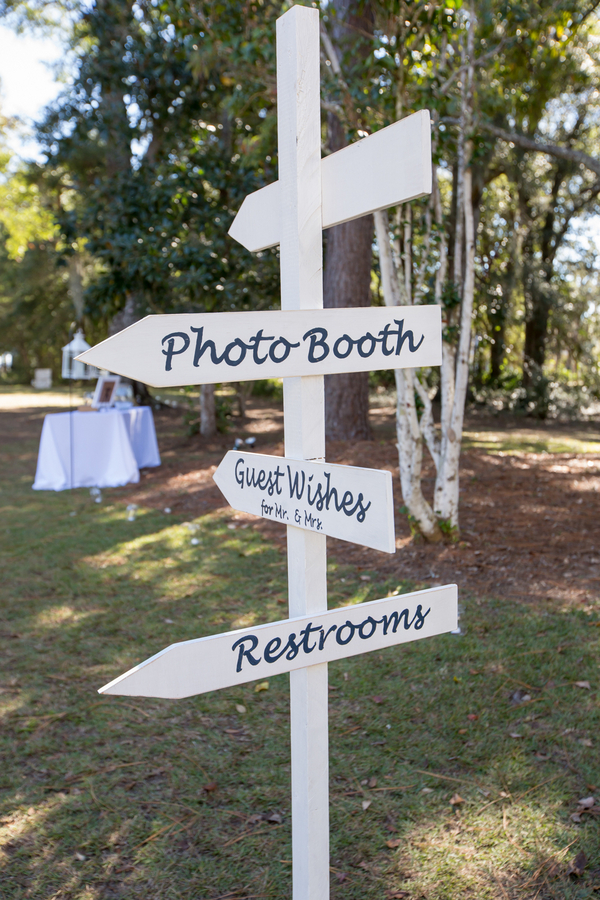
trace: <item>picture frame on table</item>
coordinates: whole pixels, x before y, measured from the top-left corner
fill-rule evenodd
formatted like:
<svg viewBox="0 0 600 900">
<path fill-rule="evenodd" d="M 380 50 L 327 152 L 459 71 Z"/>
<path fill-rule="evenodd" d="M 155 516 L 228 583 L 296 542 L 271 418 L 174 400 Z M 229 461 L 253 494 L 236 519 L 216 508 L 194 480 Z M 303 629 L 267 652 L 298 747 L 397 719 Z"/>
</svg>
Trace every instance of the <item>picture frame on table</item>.
<svg viewBox="0 0 600 900">
<path fill-rule="evenodd" d="M 109 408 L 114 405 L 116 397 L 116 392 L 120 382 L 120 376 L 116 375 L 100 376 L 96 385 L 92 402 L 92 407 L 96 409 L 105 408 Z"/>
</svg>

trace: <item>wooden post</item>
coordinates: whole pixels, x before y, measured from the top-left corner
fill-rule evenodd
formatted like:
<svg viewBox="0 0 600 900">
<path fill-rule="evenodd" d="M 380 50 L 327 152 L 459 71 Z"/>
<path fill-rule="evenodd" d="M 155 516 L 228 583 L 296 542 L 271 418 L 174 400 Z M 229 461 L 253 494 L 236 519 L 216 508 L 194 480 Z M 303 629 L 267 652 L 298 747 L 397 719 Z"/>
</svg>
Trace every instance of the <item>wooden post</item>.
<svg viewBox="0 0 600 900">
<path fill-rule="evenodd" d="M 280 251 L 282 310 L 319 309 L 323 307 L 322 265 L 321 160 L 319 10 L 297 5 L 277 21 L 277 65 L 279 176 L 281 188 L 281 234 Z M 293 900 L 327 900 L 329 893 L 328 704 L 327 663 L 290 672 L 292 773 Z M 284 379 L 285 455 L 297 459 L 319 459 L 325 457 L 324 394 L 323 375 Z M 289 616 L 317 613 L 327 609 L 326 536 L 287 526 Z"/>
</svg>

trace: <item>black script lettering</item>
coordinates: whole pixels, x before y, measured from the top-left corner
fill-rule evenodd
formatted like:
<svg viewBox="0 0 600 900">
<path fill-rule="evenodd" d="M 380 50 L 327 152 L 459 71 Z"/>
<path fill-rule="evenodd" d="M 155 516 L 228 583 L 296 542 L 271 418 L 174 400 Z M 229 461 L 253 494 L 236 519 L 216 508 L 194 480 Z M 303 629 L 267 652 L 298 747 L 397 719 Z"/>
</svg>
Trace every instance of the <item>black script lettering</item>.
<svg viewBox="0 0 600 900">
<path fill-rule="evenodd" d="M 255 487 L 262 491 L 266 491 L 270 497 L 276 492 L 279 495 L 283 492 L 279 485 L 279 480 L 285 473 L 277 467 L 275 471 L 269 470 L 268 475 L 265 470 L 258 470 L 258 476 L 256 468 L 247 468 L 245 472 L 246 485 L 249 487 Z M 243 488 L 243 483 L 238 481 Z"/>
<path fill-rule="evenodd" d="M 354 345 L 354 341 L 345 333 L 344 335 L 337 339 L 334 345 L 333 351 L 335 356 L 340 359 L 345 359 L 349 356 L 352 351 Z M 347 343 L 347 349 L 344 353 L 340 349 L 341 344 L 345 342 Z"/>
<path fill-rule="evenodd" d="M 325 633 L 322 627 L 321 630 L 321 634 L 319 638 L 319 651 L 323 650 L 327 638 L 331 633 L 336 631 L 337 625 L 333 624 Z"/>
<path fill-rule="evenodd" d="M 280 637 L 275 637 L 268 642 L 265 648 L 264 654 L 264 658 L 267 663 L 274 663 L 285 653 L 286 647 L 284 647 L 278 654 L 277 652 L 282 644 Z"/>
<path fill-rule="evenodd" d="M 296 348 L 300 346 L 300 342 L 294 343 L 289 342 L 288 340 L 281 336 L 280 338 L 272 344 L 269 350 L 269 358 L 275 363 L 280 363 L 286 360 L 290 353 L 292 348 Z M 279 344 L 283 345 L 284 349 L 283 355 L 278 357 L 276 354 L 275 349 Z"/>
<path fill-rule="evenodd" d="M 306 478 L 304 470 L 295 473 L 292 481 L 292 476 L 289 464 L 287 467 L 290 497 L 291 500 L 295 495 L 299 500 L 302 499 L 305 486 Z M 302 485 L 299 489 L 300 475 L 302 480 Z"/>
<path fill-rule="evenodd" d="M 356 626 L 348 620 L 347 620 L 345 624 L 338 628 L 336 635 L 336 640 L 338 644 L 342 645 L 346 645 L 352 640 Z M 342 638 L 342 631 L 347 628 L 350 630 L 349 636 L 346 639 Z"/>
<path fill-rule="evenodd" d="M 311 363 L 317 363 L 322 361 L 329 355 L 330 349 L 326 341 L 328 334 L 326 329 L 319 327 L 315 327 L 307 332 L 303 337 L 303 341 L 310 339 L 310 344 L 308 352 L 308 361 Z M 318 357 L 315 354 L 316 349 L 320 349 L 321 353 Z"/>
<path fill-rule="evenodd" d="M 185 332 L 174 332 L 164 337 L 161 343 L 164 345 L 167 341 L 167 349 L 162 349 L 162 353 L 166 356 L 165 371 L 171 371 L 172 367 L 172 360 L 173 356 L 182 354 L 187 350 L 190 344 L 190 338 Z M 175 340 L 179 338 L 182 340 L 182 345 L 179 349 L 175 350 Z"/>
<path fill-rule="evenodd" d="M 390 335 L 391 324 L 386 324 L 383 330 L 378 333 L 382 344 L 382 351 L 383 355 L 388 356 L 393 354 L 394 349 L 387 346 L 387 339 Z M 394 330 L 391 334 L 394 335 L 398 333 Z"/>
<path fill-rule="evenodd" d="M 376 631 L 379 620 L 375 620 L 372 616 L 370 616 L 360 624 L 357 628 L 360 639 L 369 639 L 374 633 Z M 363 630 L 366 625 L 370 625 L 372 630 L 367 634 L 363 633 Z"/>
<path fill-rule="evenodd" d="M 326 509 L 329 510 L 331 501 L 335 494 L 334 505 L 339 512 L 340 507 L 338 501 L 338 493 L 336 488 L 331 488 L 330 483 L 331 476 L 330 473 L 324 473 L 327 485 L 325 496 L 325 501 Z"/>
<path fill-rule="evenodd" d="M 267 504 L 263 498 L 261 501 L 261 516 L 270 516 L 273 511 L 273 505 Z"/>
<path fill-rule="evenodd" d="M 234 471 L 236 481 L 240 487 L 244 488 L 244 471 L 243 467 L 245 462 L 243 458 L 239 458 L 236 463 Z M 242 467 L 240 471 L 238 470 Z"/>
<path fill-rule="evenodd" d="M 416 352 L 422 344 L 424 340 L 424 335 L 422 335 L 420 340 L 415 346 L 413 333 L 410 329 L 403 333 L 404 325 L 404 320 L 393 320 L 398 326 L 398 332 L 397 330 L 398 337 L 396 349 L 396 356 L 400 355 L 403 346 L 406 341 L 408 341 L 409 351 L 412 353 Z"/>
<path fill-rule="evenodd" d="M 393 622 L 392 632 L 395 634 L 399 626 L 401 618 L 404 618 L 404 627 L 407 631 L 411 626 L 412 622 L 409 622 L 409 613 L 408 609 L 405 609 L 401 612 L 394 611 L 388 616 L 384 614 L 382 620 L 384 626 L 383 631 L 385 636 L 387 633 L 391 622 Z"/>
<path fill-rule="evenodd" d="M 345 491 L 341 504 L 343 511 L 347 516 L 351 516 L 354 514 L 357 504 L 354 507 L 350 508 L 354 500 L 353 494 L 349 491 Z"/>
<path fill-rule="evenodd" d="M 373 353 L 376 348 L 378 341 L 369 331 L 367 334 L 363 336 L 355 342 L 357 347 L 358 352 L 361 357 L 366 358 L 370 357 Z M 365 341 L 370 341 L 370 348 L 368 352 L 363 351 L 363 345 Z"/>
<path fill-rule="evenodd" d="M 307 489 L 307 497 L 308 503 L 312 506 L 316 504 L 316 507 L 318 511 L 322 510 L 325 502 L 325 498 L 322 493 L 321 483 L 319 482 L 316 490 L 314 494 L 311 499 L 311 487 L 310 483 L 308 484 Z M 310 476 L 309 481 L 310 482 L 312 480 L 313 476 Z"/>
<path fill-rule="evenodd" d="M 244 361 L 248 347 L 242 339 L 236 338 L 235 340 L 229 343 L 226 347 L 222 357 L 226 364 L 232 367 L 236 367 Z M 236 360 L 231 358 L 231 354 L 237 346 L 239 349 L 239 356 Z"/>
<path fill-rule="evenodd" d="M 426 617 L 432 609 L 430 607 L 427 612 L 423 613 L 421 604 L 419 604 L 416 611 L 415 615 L 411 624 L 416 623 L 414 624 L 415 630 L 419 630 L 423 627 Z"/>
<path fill-rule="evenodd" d="M 263 329 L 260 329 L 255 336 L 251 337 L 248 342 L 248 347 L 253 349 L 253 360 L 255 364 L 260 365 L 266 361 L 268 357 L 268 351 L 263 358 L 259 358 L 259 348 L 261 342 L 274 340 L 274 336 L 263 337 Z"/>
<path fill-rule="evenodd" d="M 305 519 L 304 523 L 305 527 L 316 528 L 317 532 L 322 530 L 322 524 L 321 520 L 314 516 L 306 510 L 304 512 Z"/>
<path fill-rule="evenodd" d="M 285 648 L 288 652 L 286 654 L 286 659 L 291 660 L 295 659 L 298 654 L 299 650 L 299 645 L 296 644 L 296 633 L 291 633 L 288 638 L 288 642 Z"/>
<path fill-rule="evenodd" d="M 364 506 L 363 501 L 363 494 L 359 493 L 358 501 L 356 506 L 360 506 L 360 509 L 356 516 L 358 522 L 361 523 L 365 520 L 366 513 L 372 504 L 370 500 L 366 506 Z"/>
<path fill-rule="evenodd" d="M 275 504 L 275 511 L 274 513 L 276 517 L 282 520 L 289 518 L 287 510 L 282 506 L 276 503 Z"/>
<path fill-rule="evenodd" d="M 216 365 L 222 362 L 223 357 L 218 355 L 214 341 L 208 340 L 203 343 L 203 335 L 204 327 L 197 328 L 192 326 L 189 329 L 196 334 L 196 346 L 195 346 L 193 363 L 194 367 L 198 367 L 200 360 L 206 351 L 208 350 L 210 354 L 211 362 Z"/>
<path fill-rule="evenodd" d="M 252 656 L 252 653 L 258 645 L 259 641 L 255 635 L 250 634 L 239 639 L 232 645 L 232 651 L 239 647 L 239 651 L 236 669 L 236 672 L 240 672 L 242 669 L 243 658 L 246 657 L 251 665 L 255 666 L 259 664 L 261 660 L 261 656 L 257 659 Z M 250 647 L 246 648 L 245 644 L 247 641 L 251 643 Z"/>
<path fill-rule="evenodd" d="M 300 631 L 301 640 L 299 643 L 304 651 L 304 652 L 308 654 L 314 650 L 316 646 L 316 641 L 309 647 L 308 643 L 311 633 L 322 631 L 322 626 L 314 626 L 310 622 L 306 628 Z"/>
</svg>

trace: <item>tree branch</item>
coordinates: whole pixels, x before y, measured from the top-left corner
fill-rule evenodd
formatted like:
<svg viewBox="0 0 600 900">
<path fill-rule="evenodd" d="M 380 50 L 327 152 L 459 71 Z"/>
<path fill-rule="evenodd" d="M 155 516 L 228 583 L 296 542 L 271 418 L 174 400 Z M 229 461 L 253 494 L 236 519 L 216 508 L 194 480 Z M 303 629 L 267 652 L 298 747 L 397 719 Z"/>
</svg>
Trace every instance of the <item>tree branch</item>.
<svg viewBox="0 0 600 900">
<path fill-rule="evenodd" d="M 514 132 L 508 132 L 496 126 L 480 121 L 479 128 L 504 141 L 515 144 L 523 149 L 548 155 L 584 166 L 600 177 L 600 159 L 597 159 L 582 151 L 560 146 L 549 142 L 543 142 L 529 138 L 524 135 Z"/>
</svg>

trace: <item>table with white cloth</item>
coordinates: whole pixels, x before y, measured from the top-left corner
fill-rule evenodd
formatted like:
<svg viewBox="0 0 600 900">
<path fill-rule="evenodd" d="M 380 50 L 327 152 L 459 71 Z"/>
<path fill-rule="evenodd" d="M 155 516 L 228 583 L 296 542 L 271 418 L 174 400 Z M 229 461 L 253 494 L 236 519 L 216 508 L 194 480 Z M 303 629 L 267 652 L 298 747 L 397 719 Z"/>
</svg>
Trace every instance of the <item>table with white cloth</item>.
<svg viewBox="0 0 600 900">
<path fill-rule="evenodd" d="M 139 469 L 161 465 L 151 407 L 134 407 L 130 409 L 111 409 L 94 412 L 78 411 L 50 414 L 45 417 L 41 436 L 36 473 L 33 489 L 58 491 L 75 487 L 113 487 L 139 482 Z"/>
</svg>

